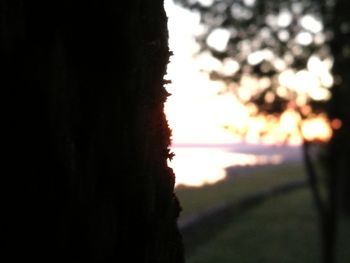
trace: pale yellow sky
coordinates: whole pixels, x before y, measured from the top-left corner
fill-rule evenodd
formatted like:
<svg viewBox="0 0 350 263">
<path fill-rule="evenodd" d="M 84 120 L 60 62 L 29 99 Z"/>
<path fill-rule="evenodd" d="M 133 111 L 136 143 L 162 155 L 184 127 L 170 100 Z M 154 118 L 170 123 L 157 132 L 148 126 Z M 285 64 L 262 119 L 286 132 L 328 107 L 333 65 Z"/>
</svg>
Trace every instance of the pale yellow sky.
<svg viewBox="0 0 350 263">
<path fill-rule="evenodd" d="M 239 104 L 233 95 L 229 94 L 218 96 L 217 93 L 224 88 L 224 83 L 218 82 L 210 81 L 207 73 L 199 72 L 205 63 L 214 64 L 213 59 L 207 56 L 202 56 L 200 60 L 194 60 L 193 55 L 198 49 L 198 45 L 193 38 L 193 33 L 201 29 L 198 16 L 173 4 L 171 0 L 166 0 L 165 4 L 168 15 L 169 41 L 169 45 L 174 54 L 168 67 L 168 75 L 165 77 L 172 80 L 172 84 L 167 86 L 168 91 L 173 95 L 168 98 L 165 108 L 169 123 L 173 130 L 173 143 L 230 143 L 235 142 L 239 139 L 223 129 L 224 125 L 233 121 L 233 116 L 239 114 L 242 120 L 248 117 L 246 108 Z M 221 65 L 217 60 L 218 67 Z"/>
<path fill-rule="evenodd" d="M 281 118 L 269 119 L 263 116 L 252 118 L 249 113 L 255 108 L 243 106 L 232 93 L 217 93 L 226 88 L 223 83 L 211 81 L 206 73 L 199 71 L 203 69 L 219 69 L 229 75 L 233 74 L 239 67 L 238 63 L 232 59 L 226 60 L 223 64 L 206 54 L 194 59 L 192 54 L 200 48 L 193 38 L 194 32 L 199 32 L 203 29 L 199 25 L 199 16 L 191 13 L 173 4 L 173 0 L 165 0 L 165 5 L 168 16 L 169 42 L 170 48 L 174 53 L 168 66 L 166 79 L 173 81 L 166 88 L 172 95 L 168 99 L 165 105 L 165 110 L 169 124 L 172 130 L 172 137 L 173 145 L 180 144 L 229 144 L 243 141 L 242 137 L 225 130 L 224 126 L 229 126 L 246 131 L 246 142 L 253 143 L 261 143 L 259 132 L 270 131 L 264 139 L 264 143 L 272 144 L 284 142 L 287 133 L 291 133 L 290 144 L 301 144 L 297 123 L 301 118 L 296 112 L 288 111 L 282 114 Z M 176 175 L 176 185 L 184 184 L 194 186 L 199 186 L 209 183 L 213 183 L 226 177 L 225 167 L 235 165 L 250 165 L 268 163 L 278 163 L 282 161 L 282 155 L 275 155 L 257 156 L 253 154 L 241 154 L 227 151 L 217 148 L 172 147 L 176 157 L 168 164 L 173 168 Z M 308 66 L 308 71 L 297 72 L 287 71 L 279 77 L 286 87 L 297 88 L 311 96 L 328 96 L 319 92 L 315 77 L 317 73 L 322 75 L 320 82 L 330 87 L 333 78 L 329 75 L 330 61 L 322 62 L 312 57 Z M 302 130 L 308 138 L 314 139 L 317 133 L 325 138 L 329 137 L 330 130 L 322 116 L 305 123 Z M 218 48 L 224 48 L 225 33 L 216 32 L 210 41 L 212 45 L 217 45 Z M 244 83 L 251 87 L 240 92 L 239 96 L 251 96 L 251 89 L 255 90 L 259 84 L 248 77 Z M 262 56 L 270 56 L 271 52 L 264 51 L 249 54 L 252 63 L 262 60 Z M 212 0 L 202 0 L 209 5 Z M 287 23 L 281 17 L 279 23 Z M 253 4 L 255 0 L 244 0 Z"/>
<path fill-rule="evenodd" d="M 196 32 L 200 32 L 203 28 L 199 24 L 199 16 L 174 4 L 172 0 L 165 0 L 165 6 L 168 16 L 169 42 L 170 48 L 174 53 L 168 66 L 166 78 L 171 80 L 172 84 L 167 85 L 167 89 L 172 95 L 168 99 L 165 105 L 165 110 L 170 126 L 173 131 L 173 143 L 234 143 L 243 139 L 239 136 L 232 134 L 222 127 L 227 126 L 248 130 L 246 141 L 253 143 L 260 143 L 259 132 L 268 130 L 272 133 L 266 138 L 265 143 L 283 142 L 287 133 L 293 132 L 292 143 L 301 143 L 296 123 L 301 119 L 295 114 L 287 113 L 282 115 L 281 121 L 270 122 L 261 118 L 252 118 L 250 114 L 251 108 L 242 105 L 232 93 L 218 93 L 226 88 L 222 82 L 210 80 L 208 74 L 200 69 L 215 69 L 230 73 L 235 71 L 240 66 L 233 60 L 228 60 L 222 63 L 204 53 L 194 59 L 193 55 L 199 48 L 193 37 Z M 282 86 L 276 92 L 283 92 L 283 89 L 293 89 L 298 91 L 298 101 L 303 105 L 307 97 L 318 99 L 329 98 L 330 94 L 328 88 L 332 86 L 333 79 L 330 73 L 332 62 L 329 58 L 322 61 L 317 56 L 312 56 L 309 60 L 307 69 L 296 72 L 292 70 L 284 70 L 278 78 Z M 304 133 L 310 138 L 315 138 L 318 132 L 323 139 L 330 135 L 330 129 L 320 115 L 315 121 L 307 123 L 303 129 Z M 268 52 L 264 50 L 251 53 L 251 60 L 264 59 Z M 306 17 L 304 24 L 320 31 L 320 25 L 310 17 Z M 248 77 L 246 83 L 253 90 L 258 88 L 258 83 Z M 221 46 L 220 41 L 226 42 L 224 35 L 211 40 Z M 249 87 L 241 90 L 240 96 L 250 96 Z M 287 23 L 282 18 L 280 22 Z"/>
</svg>

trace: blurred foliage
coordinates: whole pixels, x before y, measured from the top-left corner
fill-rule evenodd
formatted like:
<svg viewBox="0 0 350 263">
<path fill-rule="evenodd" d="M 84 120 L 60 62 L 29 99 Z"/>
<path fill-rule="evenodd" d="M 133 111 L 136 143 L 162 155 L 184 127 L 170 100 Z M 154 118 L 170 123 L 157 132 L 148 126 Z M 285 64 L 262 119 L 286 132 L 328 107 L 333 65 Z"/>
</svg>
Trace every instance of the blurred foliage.
<svg viewBox="0 0 350 263">
<path fill-rule="evenodd" d="M 292 109 L 298 112 L 303 119 L 325 112 L 331 121 L 333 134 L 322 161 L 325 166 L 327 197 L 321 201 L 317 177 L 311 157 L 310 145 L 305 138 L 303 147 L 305 164 L 312 191 L 319 213 L 322 240 L 323 262 L 335 262 L 335 247 L 337 236 L 337 211 L 339 207 L 350 215 L 350 143 L 349 139 L 350 129 L 350 19 L 348 13 L 350 9 L 350 1 L 346 0 L 173 0 L 183 6 L 199 14 L 203 30 L 195 37 L 200 45 L 200 54 L 209 53 L 223 64 L 220 70 L 216 68 L 208 72 L 212 79 L 225 81 L 227 85 L 227 92 L 233 92 L 245 104 L 254 103 L 257 107 L 257 114 L 279 115 L 287 109 Z"/>
<path fill-rule="evenodd" d="M 173 0 L 183 6 L 199 13 L 204 29 L 196 38 L 201 47 L 200 52 L 208 52 L 223 63 L 223 70 L 213 70 L 209 72 L 212 79 L 222 80 L 227 83 L 227 91 L 235 93 L 243 103 L 254 102 L 258 107 L 259 113 L 280 114 L 288 107 L 294 108 L 304 117 L 325 111 L 333 81 L 330 71 L 332 64 L 332 57 L 328 43 L 333 33 L 329 28 L 328 16 L 331 12 L 334 2 L 326 0 L 188 0 Z M 311 106 L 311 111 L 302 109 L 305 105 Z"/>
</svg>

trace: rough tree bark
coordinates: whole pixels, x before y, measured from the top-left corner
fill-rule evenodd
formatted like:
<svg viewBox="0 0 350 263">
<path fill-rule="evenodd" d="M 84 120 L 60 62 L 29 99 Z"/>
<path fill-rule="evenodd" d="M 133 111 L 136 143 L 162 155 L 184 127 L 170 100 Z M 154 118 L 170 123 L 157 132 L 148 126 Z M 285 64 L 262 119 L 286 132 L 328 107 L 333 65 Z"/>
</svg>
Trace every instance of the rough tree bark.
<svg viewBox="0 0 350 263">
<path fill-rule="evenodd" d="M 183 262 L 182 242 L 176 224 L 180 208 L 174 193 L 174 174 L 167 164 L 169 156 L 170 132 L 163 111 L 163 105 L 167 95 L 162 83 L 170 53 L 167 44 L 166 18 L 162 0 L 144 0 L 79 2 L 64 0 L 44 1 L 2 0 L 0 5 L 1 29 L 0 49 L 1 79 L 4 99 L 8 104 L 3 121 L 6 141 L 5 173 L 8 205 L 4 217 L 10 234 L 6 235 L 7 251 L 12 251 L 11 260 L 21 257 L 38 262 Z"/>
</svg>

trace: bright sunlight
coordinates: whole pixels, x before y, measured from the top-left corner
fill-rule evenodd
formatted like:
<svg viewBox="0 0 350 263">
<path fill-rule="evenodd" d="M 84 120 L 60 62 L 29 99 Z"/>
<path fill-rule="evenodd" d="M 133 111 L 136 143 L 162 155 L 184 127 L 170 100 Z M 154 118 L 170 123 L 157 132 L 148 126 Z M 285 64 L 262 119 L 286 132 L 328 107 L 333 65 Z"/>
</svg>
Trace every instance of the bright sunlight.
<svg viewBox="0 0 350 263">
<path fill-rule="evenodd" d="M 292 105 L 279 117 L 268 117 L 256 114 L 257 110 L 254 105 L 244 105 L 240 99 L 245 98 L 249 99 L 260 85 L 266 85 L 261 81 L 257 81 L 247 76 L 242 84 L 247 87 L 236 94 L 232 93 L 224 82 L 210 80 L 208 73 L 199 70 L 205 68 L 218 70 L 232 74 L 239 68 L 239 64 L 233 60 L 222 63 L 207 54 L 193 55 L 200 49 L 194 38 L 194 34 L 203 30 L 199 22 L 199 16 L 175 5 L 169 0 L 164 4 L 168 15 L 169 45 L 174 54 L 168 66 L 166 79 L 170 79 L 172 83 L 166 86 L 168 92 L 172 94 L 168 99 L 165 106 L 165 110 L 169 124 L 172 130 L 172 149 L 175 154 L 174 160 L 169 163 L 177 175 L 176 184 L 181 184 L 197 186 L 218 181 L 225 178 L 225 167 L 241 165 L 253 165 L 267 163 L 278 163 L 283 161 L 283 157 L 276 149 L 267 155 L 259 155 L 252 153 L 240 153 L 240 149 L 232 150 L 227 150 L 227 145 L 235 145 L 240 144 L 242 148 L 250 144 L 259 147 L 284 144 L 297 146 L 301 144 L 303 137 L 310 140 L 327 141 L 332 133 L 329 122 L 323 114 L 309 116 L 304 122 Z M 302 109 L 307 116 L 309 110 L 305 103 L 305 97 L 309 96 L 316 100 L 328 99 L 330 95 L 329 89 L 334 81 L 330 73 L 332 61 L 314 56 L 308 60 L 308 69 L 296 72 L 285 70 L 280 74 L 278 91 L 282 94 L 288 89 L 295 89 L 298 93 L 297 104 L 304 105 Z M 214 37 L 208 39 L 210 45 L 216 45 L 218 49 L 225 48 L 227 37 L 224 32 L 216 32 Z M 253 64 L 271 55 L 267 50 L 253 53 L 248 57 L 249 63 Z M 311 17 L 306 17 L 303 22 L 307 26 L 312 26 L 314 31 L 319 28 L 319 24 Z M 288 16 L 279 18 L 278 23 L 287 23 Z M 269 93 L 265 95 L 266 100 L 273 100 L 274 95 Z M 206 148 L 202 146 L 210 144 L 211 148 Z M 299 41 L 304 41 L 301 35 Z M 282 68 L 283 62 L 279 61 Z"/>
</svg>

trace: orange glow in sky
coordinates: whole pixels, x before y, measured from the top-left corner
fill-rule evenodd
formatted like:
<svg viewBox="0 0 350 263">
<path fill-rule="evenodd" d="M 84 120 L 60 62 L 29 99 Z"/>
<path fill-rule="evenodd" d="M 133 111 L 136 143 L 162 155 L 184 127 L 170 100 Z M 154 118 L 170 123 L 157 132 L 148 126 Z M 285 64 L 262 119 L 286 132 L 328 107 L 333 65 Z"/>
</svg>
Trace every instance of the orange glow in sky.
<svg viewBox="0 0 350 263">
<path fill-rule="evenodd" d="M 245 133 L 245 140 L 250 143 L 259 143 L 274 144 L 287 142 L 294 145 L 302 142 L 299 126 L 301 119 L 298 113 L 288 110 L 279 118 L 260 116 L 252 116 L 255 110 L 254 106 L 248 107 L 241 104 L 234 94 L 222 93 L 225 88 L 225 83 L 210 80 L 208 74 L 199 71 L 208 63 L 213 67 L 222 67 L 218 61 L 205 55 L 193 60 L 193 53 L 198 51 L 198 45 L 193 38 L 193 33 L 201 30 L 198 16 L 173 4 L 172 1 L 166 1 L 166 7 L 169 18 L 168 26 L 169 30 L 169 45 L 174 54 L 171 58 L 166 77 L 173 82 L 166 87 L 171 94 L 165 106 L 165 110 L 170 126 L 173 131 L 173 143 L 234 143 L 243 139 L 241 134 Z M 309 65 L 310 71 L 294 72 L 286 72 L 281 78 L 290 85 L 295 86 L 308 92 L 317 94 L 318 87 L 307 86 L 307 80 L 310 79 L 309 83 L 315 83 L 313 71 L 322 70 L 326 72 L 327 67 L 315 58 L 311 58 Z M 320 115 L 303 122 L 301 129 L 306 139 L 326 141 L 332 134 L 326 116 Z M 246 79 L 253 85 L 253 80 Z M 314 65 L 320 65 L 318 69 Z"/>
<path fill-rule="evenodd" d="M 302 141 L 301 133 L 306 139 L 325 141 L 329 139 L 332 133 L 329 122 L 324 115 L 318 115 L 302 122 L 299 114 L 291 109 L 286 110 L 280 117 L 257 115 L 256 106 L 252 105 L 247 106 L 242 104 L 233 93 L 221 92 L 227 88 L 223 82 L 210 80 L 208 74 L 199 70 L 203 68 L 217 68 L 229 73 L 235 72 L 239 66 L 235 61 L 225 61 L 224 64 L 205 54 L 194 59 L 193 55 L 199 48 L 193 37 L 194 32 L 202 30 L 199 24 L 199 16 L 172 4 L 172 0 L 166 0 L 165 5 L 168 16 L 169 40 L 169 45 L 174 54 L 168 66 L 166 79 L 170 79 L 172 83 L 165 86 L 171 95 L 165 105 L 165 112 L 172 131 L 172 139 L 173 145 L 180 144 L 230 144 L 244 141 L 253 144 L 267 144 L 271 145 L 287 143 L 291 145 L 300 145 Z M 235 165 L 252 165 L 260 163 L 278 163 L 282 160 L 280 156 L 265 157 L 258 160 L 255 155 L 230 153 L 212 150 L 208 154 L 204 148 L 194 154 L 195 159 L 188 155 L 196 149 L 174 149 L 175 157 L 170 165 L 175 171 L 177 183 L 198 186 L 208 183 L 212 183 L 225 178 L 224 167 Z M 308 66 L 310 71 L 291 72 L 287 71 L 280 76 L 281 84 L 286 83 L 287 88 L 298 88 L 302 94 L 321 99 L 329 96 L 328 86 L 332 85 L 332 77 L 326 74 L 329 62 L 323 64 L 315 58 L 311 58 Z M 325 88 L 316 87 L 316 73 L 322 71 L 323 79 Z M 256 89 L 255 82 L 248 77 L 245 84 L 252 90 Z M 252 95 L 248 89 L 237 96 L 248 97 Z M 342 124 L 333 120 L 332 127 L 338 127 Z M 306 105 L 302 110 L 306 112 L 310 109 Z M 314 85 L 304 85 L 308 81 Z"/>
</svg>

